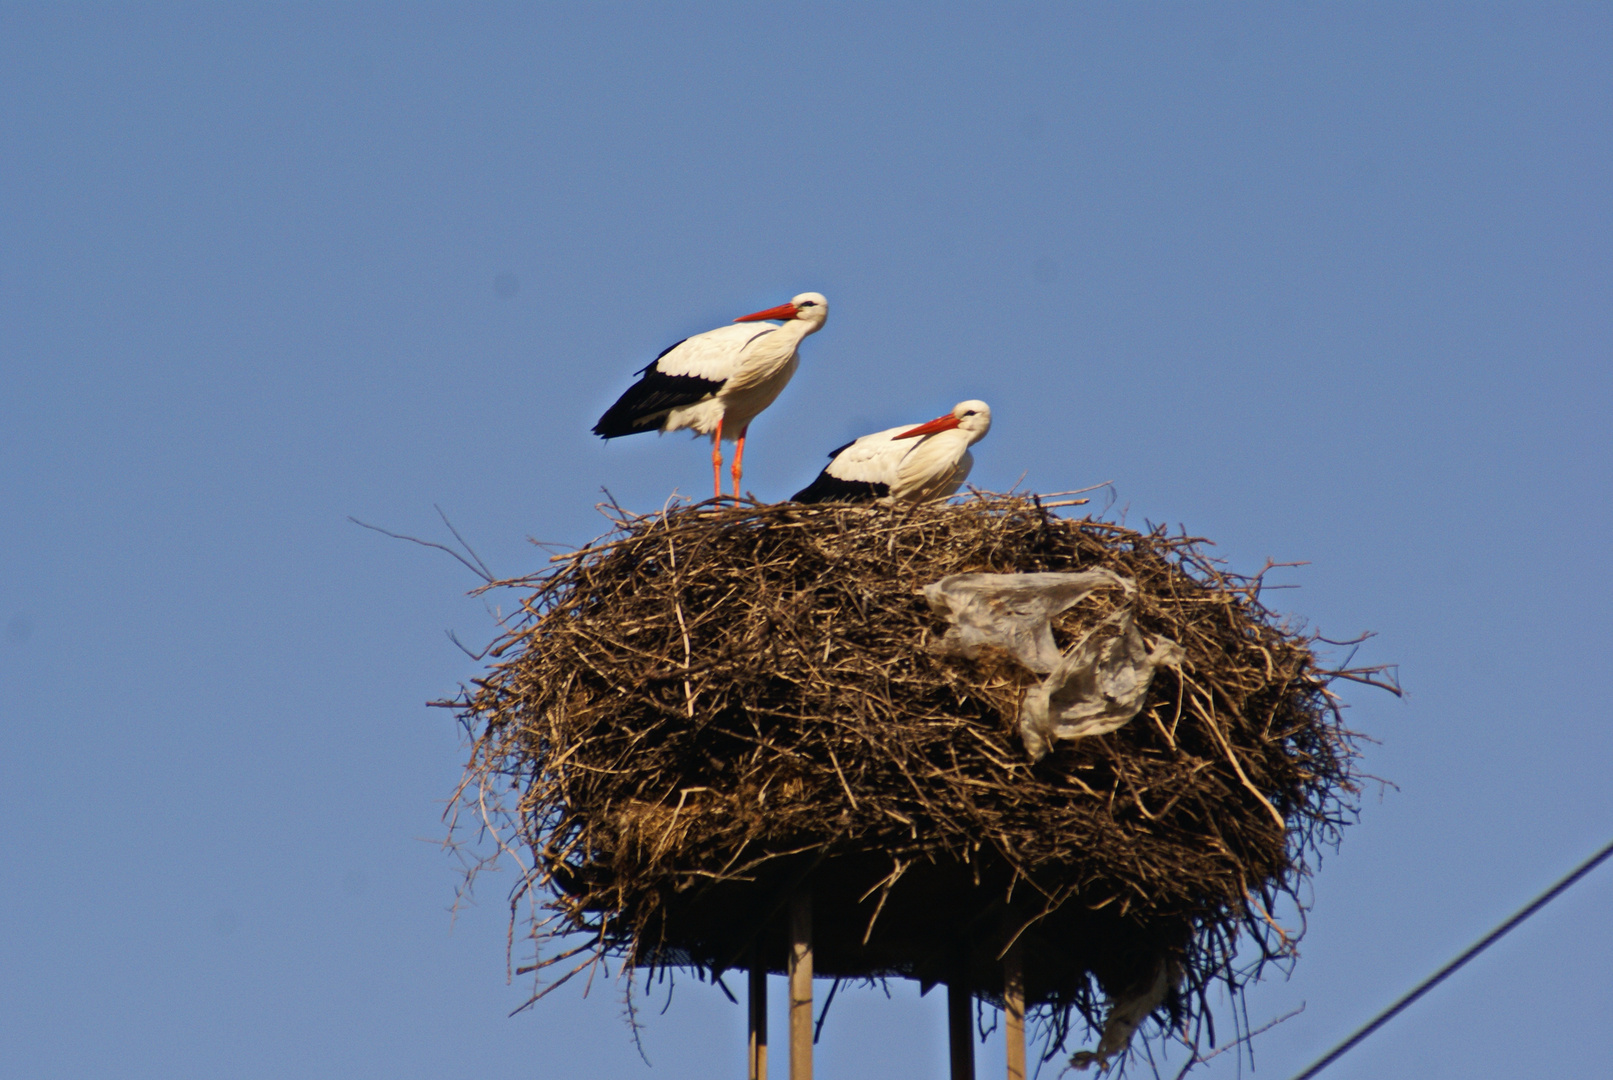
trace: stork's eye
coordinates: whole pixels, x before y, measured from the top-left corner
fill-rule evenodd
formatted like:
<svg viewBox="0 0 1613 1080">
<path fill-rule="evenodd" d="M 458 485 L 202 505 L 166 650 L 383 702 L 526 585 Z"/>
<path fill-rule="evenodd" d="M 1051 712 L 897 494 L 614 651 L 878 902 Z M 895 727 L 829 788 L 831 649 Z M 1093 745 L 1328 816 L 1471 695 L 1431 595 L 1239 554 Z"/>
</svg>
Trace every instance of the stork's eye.
<svg viewBox="0 0 1613 1080">
<path fill-rule="evenodd" d="M 798 308 L 804 308 L 817 306 L 817 302 L 813 301 L 804 301 L 797 305 Z"/>
</svg>

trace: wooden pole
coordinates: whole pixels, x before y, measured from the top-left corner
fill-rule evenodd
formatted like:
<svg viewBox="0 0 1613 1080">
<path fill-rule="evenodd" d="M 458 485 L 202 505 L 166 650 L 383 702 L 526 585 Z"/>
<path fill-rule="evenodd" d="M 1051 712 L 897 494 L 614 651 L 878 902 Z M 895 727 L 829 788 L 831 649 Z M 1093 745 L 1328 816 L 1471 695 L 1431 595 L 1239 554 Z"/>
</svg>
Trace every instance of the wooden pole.
<svg viewBox="0 0 1613 1080">
<path fill-rule="evenodd" d="M 1006 1021 L 1007 1063 L 1007 1080 L 1026 1080 L 1026 1048 L 1024 1026 L 1025 1003 L 1021 944 L 1016 941 L 1010 948 L 1003 961 L 1004 983 L 1004 1001 Z"/>
<path fill-rule="evenodd" d="M 974 1080 L 973 1009 L 972 995 L 964 985 L 949 983 L 947 993 L 951 1080 Z"/>
<path fill-rule="evenodd" d="M 790 1080 L 812 1080 L 813 1029 L 811 919 L 812 915 L 810 894 L 801 890 L 793 896 L 790 903 L 791 947 L 789 957 L 789 986 Z"/>
<path fill-rule="evenodd" d="M 749 1034 L 747 1080 L 767 1080 L 767 972 L 756 953 L 760 950 L 753 950 L 749 972 L 748 1015 Z"/>
</svg>

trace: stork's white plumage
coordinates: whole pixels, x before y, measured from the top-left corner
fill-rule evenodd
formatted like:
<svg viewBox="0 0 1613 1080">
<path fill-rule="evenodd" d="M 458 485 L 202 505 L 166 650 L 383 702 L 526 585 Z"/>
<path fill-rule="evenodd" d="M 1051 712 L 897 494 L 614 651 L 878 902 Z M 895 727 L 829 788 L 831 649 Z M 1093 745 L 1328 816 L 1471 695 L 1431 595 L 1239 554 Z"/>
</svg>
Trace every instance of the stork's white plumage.
<svg viewBox="0 0 1613 1080">
<path fill-rule="evenodd" d="M 918 502 L 948 497 L 957 491 L 972 469 L 973 458 L 968 448 L 985 436 L 991 427 L 990 407 L 980 400 L 967 400 L 956 405 L 951 412 L 916 427 L 903 426 L 864 436 L 830 453 L 831 461 L 811 485 L 794 495 L 795 502 L 863 502 L 880 500 Z"/>
<path fill-rule="evenodd" d="M 802 293 L 785 304 L 736 319 L 734 324 L 678 341 L 638 373 L 640 377 L 599 420 L 592 432 L 606 439 L 652 430 L 667 431 L 686 428 L 711 437 L 715 495 L 720 496 L 721 439 L 737 442 L 732 471 L 735 497 L 739 495 L 744 447 L 749 423 L 777 397 L 799 366 L 797 351 L 801 339 L 823 327 L 828 311 L 827 300 L 819 293 Z M 758 327 L 750 324 L 767 320 L 782 320 L 782 324 Z"/>
</svg>

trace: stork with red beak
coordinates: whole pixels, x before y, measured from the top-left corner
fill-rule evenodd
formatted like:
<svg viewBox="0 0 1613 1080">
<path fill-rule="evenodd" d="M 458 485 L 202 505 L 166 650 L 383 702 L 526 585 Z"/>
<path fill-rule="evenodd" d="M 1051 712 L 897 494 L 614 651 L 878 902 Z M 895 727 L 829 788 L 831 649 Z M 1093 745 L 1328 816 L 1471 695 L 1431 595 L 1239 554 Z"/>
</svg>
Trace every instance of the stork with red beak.
<svg viewBox="0 0 1613 1080">
<path fill-rule="evenodd" d="M 653 362 L 638 372 L 640 377 L 599 420 L 592 432 L 606 439 L 653 430 L 665 432 L 685 428 L 712 438 L 714 494 L 721 497 L 722 439 L 737 443 L 731 471 L 735 498 L 739 496 L 745 440 L 750 422 L 775 400 L 796 371 L 800 341 L 823 326 L 829 309 L 822 294 L 807 292 L 794 297 L 789 303 L 735 319 L 735 324 L 692 336 L 664 350 Z M 782 325 L 751 325 L 777 319 Z"/>
<path fill-rule="evenodd" d="M 948 413 L 915 427 L 899 427 L 864 436 L 830 453 L 831 462 L 812 483 L 793 497 L 795 501 L 807 503 L 836 502 L 921 502 L 948 497 L 956 492 L 972 470 L 973 458 L 968 448 L 987 434 L 991 423 L 990 407 L 981 400 L 970 400 L 959 403 Z"/>
</svg>

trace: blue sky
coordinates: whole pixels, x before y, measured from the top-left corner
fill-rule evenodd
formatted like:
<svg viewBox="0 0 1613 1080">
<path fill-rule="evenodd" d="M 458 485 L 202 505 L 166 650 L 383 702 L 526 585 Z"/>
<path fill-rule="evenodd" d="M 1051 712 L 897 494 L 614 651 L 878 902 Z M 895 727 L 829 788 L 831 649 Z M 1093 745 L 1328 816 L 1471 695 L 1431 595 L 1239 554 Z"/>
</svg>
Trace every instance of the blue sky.
<svg viewBox="0 0 1613 1080">
<path fill-rule="evenodd" d="M 499 573 L 543 566 L 527 539 L 577 544 L 602 531 L 600 487 L 640 511 L 707 489 L 706 450 L 679 437 L 600 443 L 587 428 L 661 347 L 811 288 L 833 308 L 784 397 L 751 428 L 746 487 L 776 500 L 810 481 L 830 447 L 978 396 L 995 410 L 973 480 L 1057 491 L 1113 480 L 1126 521 L 1183 523 L 1240 570 L 1304 559 L 1273 600 L 1335 638 L 1376 629 L 1361 660 L 1400 663 L 1408 698 L 1351 690 L 1349 721 L 1375 739 L 1365 766 L 1392 782 L 1321 870 L 1298 969 L 1250 996 L 1252 1022 L 1307 1008 L 1256 1042 L 1257 1075 L 1289 1076 L 1613 835 L 1608 711 L 1610 372 L 1613 13 L 1602 5 L 1039 5 L 103 6 L 0 3 L 0 805 L 8 823 L 0 904 L 0 1071 L 20 1077 L 705 1077 L 743 1068 L 743 1016 L 718 993 L 687 980 L 646 1030 L 647 1070 L 629 1041 L 615 987 L 558 995 L 511 1019 L 528 986 L 505 984 L 503 883 L 451 919 L 455 864 L 433 842 L 463 754 L 450 716 L 424 707 L 478 670 L 444 635 L 492 636 L 471 578 L 447 558 L 354 528 L 347 516 L 436 536 L 438 503 Z M 1613 875 L 1603 869 L 1330 1070 L 1329 1077 L 1589 1075 L 1606 1066 Z M 819 1046 L 821 1074 L 929 1078 L 944 1068 L 943 1002 L 899 985 L 840 995 Z M 1202 1075 L 1236 1075 L 1232 1053 Z"/>
</svg>

